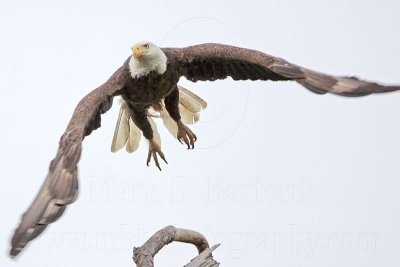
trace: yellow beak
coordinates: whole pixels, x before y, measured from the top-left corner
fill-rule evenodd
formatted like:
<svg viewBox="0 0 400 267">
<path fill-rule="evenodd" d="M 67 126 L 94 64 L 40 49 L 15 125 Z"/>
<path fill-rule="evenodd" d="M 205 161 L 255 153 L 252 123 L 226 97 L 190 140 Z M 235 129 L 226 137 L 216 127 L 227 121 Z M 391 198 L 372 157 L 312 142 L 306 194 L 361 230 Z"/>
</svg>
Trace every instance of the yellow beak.
<svg viewBox="0 0 400 267">
<path fill-rule="evenodd" d="M 143 52 L 140 46 L 136 46 L 136 45 L 132 47 L 132 55 L 135 59 L 141 57 L 143 53 Z"/>
</svg>

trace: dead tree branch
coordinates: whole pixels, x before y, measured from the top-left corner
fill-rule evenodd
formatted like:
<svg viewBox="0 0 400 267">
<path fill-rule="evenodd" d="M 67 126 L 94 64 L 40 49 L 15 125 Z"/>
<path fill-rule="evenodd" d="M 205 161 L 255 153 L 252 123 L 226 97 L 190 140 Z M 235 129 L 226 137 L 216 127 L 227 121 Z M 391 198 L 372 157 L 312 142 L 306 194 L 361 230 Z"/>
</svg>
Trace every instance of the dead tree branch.
<svg viewBox="0 0 400 267">
<path fill-rule="evenodd" d="M 137 266 L 138 267 L 154 267 L 154 263 L 153 261 L 154 257 L 164 246 L 169 244 L 174 241 L 187 243 L 195 245 L 199 253 L 199 255 L 190 262 L 186 267 L 216 267 L 220 265 L 212 258 L 212 252 L 220 245 L 216 245 L 210 248 L 206 238 L 201 234 L 195 231 L 180 228 L 176 228 L 173 226 L 167 226 L 157 232 L 151 237 L 140 247 L 133 249 L 133 259 Z"/>
</svg>

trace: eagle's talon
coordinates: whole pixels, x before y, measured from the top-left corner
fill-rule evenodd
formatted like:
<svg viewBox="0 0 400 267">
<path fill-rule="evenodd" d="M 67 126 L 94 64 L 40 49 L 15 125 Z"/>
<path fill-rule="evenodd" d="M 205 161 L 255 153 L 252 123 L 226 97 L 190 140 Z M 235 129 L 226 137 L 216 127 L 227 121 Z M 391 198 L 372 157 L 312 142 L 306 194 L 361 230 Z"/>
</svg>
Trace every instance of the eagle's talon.
<svg viewBox="0 0 400 267">
<path fill-rule="evenodd" d="M 151 160 L 152 156 L 154 160 L 157 168 L 161 171 L 161 169 L 157 155 L 158 154 L 162 160 L 164 160 L 165 163 L 168 164 L 164 155 L 159 145 L 152 139 L 150 140 L 149 141 L 149 150 L 147 160 L 147 165 L 148 167 Z"/>
<path fill-rule="evenodd" d="M 185 125 L 180 121 L 178 123 L 178 129 L 177 138 L 179 142 L 183 144 L 183 142 L 187 145 L 187 149 L 194 149 L 194 144 L 197 140 L 197 136 Z"/>
</svg>

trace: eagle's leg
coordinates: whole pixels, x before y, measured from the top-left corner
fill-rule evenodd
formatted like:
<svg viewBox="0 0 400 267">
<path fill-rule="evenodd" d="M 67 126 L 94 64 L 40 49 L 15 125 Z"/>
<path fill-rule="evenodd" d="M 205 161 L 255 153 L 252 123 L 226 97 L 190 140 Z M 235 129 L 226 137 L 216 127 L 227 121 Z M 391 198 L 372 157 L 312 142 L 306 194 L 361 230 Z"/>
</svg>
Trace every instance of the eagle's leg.
<svg viewBox="0 0 400 267">
<path fill-rule="evenodd" d="M 161 170 L 160 165 L 158 160 L 157 153 L 164 161 L 164 162 L 168 164 L 164 155 L 160 147 L 154 140 L 155 139 L 149 139 L 149 148 L 147 160 L 146 164 L 147 164 L 148 167 L 151 160 L 151 158 L 152 156 L 154 160 L 156 165 L 161 172 Z"/>
<path fill-rule="evenodd" d="M 171 117 L 177 124 L 178 127 L 177 138 L 180 143 L 182 143 L 182 141 L 186 144 L 188 149 L 192 148 L 193 149 L 194 148 L 194 144 L 197 139 L 196 135 L 181 121 L 181 118 L 179 110 L 179 90 L 176 86 L 173 91 L 167 96 L 164 98 L 165 107 L 167 111 Z"/>
<path fill-rule="evenodd" d="M 157 167 L 161 171 L 160 165 L 158 160 L 157 153 L 164 161 L 164 162 L 168 164 L 159 144 L 154 140 L 153 135 L 153 131 L 150 122 L 148 121 L 146 107 L 140 107 L 136 106 L 128 105 L 130 114 L 133 121 L 138 128 L 142 131 L 143 135 L 149 142 L 149 148 L 147 160 L 146 164 L 149 166 L 152 156 L 154 160 Z"/>
</svg>

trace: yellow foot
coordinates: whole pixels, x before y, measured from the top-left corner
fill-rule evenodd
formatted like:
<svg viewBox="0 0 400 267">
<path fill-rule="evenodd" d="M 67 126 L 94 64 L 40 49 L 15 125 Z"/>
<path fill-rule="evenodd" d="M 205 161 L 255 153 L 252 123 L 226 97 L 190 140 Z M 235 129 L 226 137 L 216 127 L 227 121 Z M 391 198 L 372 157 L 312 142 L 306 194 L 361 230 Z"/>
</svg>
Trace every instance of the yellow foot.
<svg viewBox="0 0 400 267">
<path fill-rule="evenodd" d="M 152 139 L 150 140 L 149 141 L 149 150 L 147 160 L 147 165 L 148 167 L 151 160 L 152 156 L 154 160 L 156 165 L 161 172 L 161 170 L 160 165 L 158 159 L 157 154 L 163 159 L 166 164 L 168 164 L 162 151 L 161 150 L 160 146 Z"/>
<path fill-rule="evenodd" d="M 180 121 L 176 124 L 178 124 L 178 129 L 177 138 L 180 143 L 184 143 L 183 142 L 187 145 L 187 149 L 192 149 L 194 148 L 194 144 L 197 139 L 196 135 L 184 124 Z"/>
</svg>

